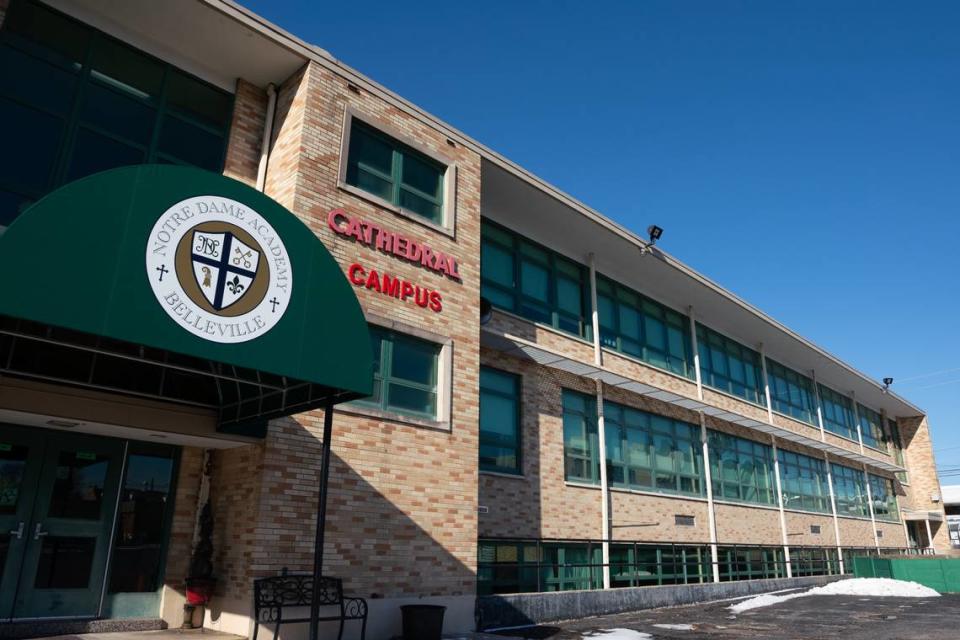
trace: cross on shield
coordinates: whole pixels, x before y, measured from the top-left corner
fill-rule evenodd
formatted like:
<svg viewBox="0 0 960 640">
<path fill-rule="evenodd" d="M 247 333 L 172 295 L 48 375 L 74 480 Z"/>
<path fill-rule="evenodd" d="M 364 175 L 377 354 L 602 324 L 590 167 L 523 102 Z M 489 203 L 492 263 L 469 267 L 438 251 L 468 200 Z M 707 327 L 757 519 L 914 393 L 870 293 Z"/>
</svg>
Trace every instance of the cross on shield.
<svg viewBox="0 0 960 640">
<path fill-rule="evenodd" d="M 195 279 L 206 299 L 216 311 L 224 310 L 245 296 L 254 280 L 261 255 L 258 250 L 246 244 L 230 232 L 216 232 L 194 231 L 192 241 L 191 259 Z"/>
</svg>

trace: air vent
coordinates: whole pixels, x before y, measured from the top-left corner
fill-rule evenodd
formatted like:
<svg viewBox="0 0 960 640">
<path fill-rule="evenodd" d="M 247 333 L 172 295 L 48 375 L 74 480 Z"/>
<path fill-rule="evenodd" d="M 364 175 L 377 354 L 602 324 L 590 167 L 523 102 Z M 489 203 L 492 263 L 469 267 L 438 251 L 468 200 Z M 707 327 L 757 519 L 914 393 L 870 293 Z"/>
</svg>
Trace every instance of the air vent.
<svg viewBox="0 0 960 640">
<path fill-rule="evenodd" d="M 481 506 L 483 505 L 479 506 L 478 507 L 478 513 L 481 514 L 485 514 L 489 513 L 489 508 L 486 506 Z"/>
<path fill-rule="evenodd" d="M 675 526 L 695 526 L 695 516 L 687 515 L 675 514 Z"/>
<path fill-rule="evenodd" d="M 877 533 L 877 538 L 883 538 L 883 533 L 885 533 L 881 530 L 877 530 L 876 535 Z"/>
<path fill-rule="evenodd" d="M 817 534 L 817 535 L 821 534 L 821 525 L 811 525 L 810 528 L 810 533 L 813 534 Z"/>
</svg>

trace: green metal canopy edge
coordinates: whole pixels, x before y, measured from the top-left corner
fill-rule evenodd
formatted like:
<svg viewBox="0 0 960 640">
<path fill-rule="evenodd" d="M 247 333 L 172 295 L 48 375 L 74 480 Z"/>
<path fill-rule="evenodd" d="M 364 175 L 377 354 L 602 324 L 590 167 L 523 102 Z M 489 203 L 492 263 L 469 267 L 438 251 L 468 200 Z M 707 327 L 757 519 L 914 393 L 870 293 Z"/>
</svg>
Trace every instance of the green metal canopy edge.
<svg viewBox="0 0 960 640">
<path fill-rule="evenodd" d="M 357 298 L 332 255 L 303 222 L 276 201 L 236 180 L 194 168 L 163 165 L 145 165 L 115 169 L 87 177 L 57 189 L 24 211 L 0 238 L 0 314 L 116 339 L 328 387 L 350 397 L 368 396 L 372 391 L 372 351 L 367 325 Z M 151 287 L 146 259 L 150 234 L 165 211 L 182 201 L 198 196 L 216 196 L 238 201 L 273 227 L 286 249 L 292 280 L 285 312 L 270 329 L 247 341 L 228 345 L 193 335 L 170 316 Z"/>
</svg>

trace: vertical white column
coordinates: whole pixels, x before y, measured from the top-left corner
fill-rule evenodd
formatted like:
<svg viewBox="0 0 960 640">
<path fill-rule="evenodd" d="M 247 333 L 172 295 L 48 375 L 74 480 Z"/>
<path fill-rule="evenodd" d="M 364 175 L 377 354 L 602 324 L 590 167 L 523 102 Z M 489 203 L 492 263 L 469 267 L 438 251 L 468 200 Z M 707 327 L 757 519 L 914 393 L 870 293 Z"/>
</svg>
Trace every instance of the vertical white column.
<svg viewBox="0 0 960 640">
<path fill-rule="evenodd" d="M 763 343 L 760 343 L 759 350 L 761 359 L 762 371 L 768 418 L 768 423 L 773 424 L 772 397 L 770 387 L 766 355 Z"/>
<path fill-rule="evenodd" d="M 698 412 L 700 422 L 704 473 L 708 506 L 708 523 L 712 566 L 713 582 L 719 582 L 719 562 L 715 513 L 712 486 L 712 477 L 709 448 L 704 412 Z"/>
<path fill-rule="evenodd" d="M 783 495 L 777 443 L 776 438 L 772 436 L 773 457 L 774 461 L 775 481 L 775 487 L 777 492 L 779 513 L 782 537 L 782 542 L 785 556 L 786 568 L 786 573 L 788 578 L 792 578 L 792 572 L 788 534 L 785 518 Z"/>
<path fill-rule="evenodd" d="M 817 413 L 817 418 L 821 436 L 821 440 L 825 442 L 825 431 L 823 418 L 822 405 L 819 388 L 819 385 L 817 381 L 815 370 L 810 370 L 814 388 Z"/>
<path fill-rule="evenodd" d="M 697 389 L 698 399 L 703 401 L 703 389 L 696 329 L 694 314 L 694 307 L 688 306 L 688 314 L 690 329 L 690 337 L 694 362 L 695 378 Z"/>
<path fill-rule="evenodd" d="M 868 507 L 876 550 L 877 549 L 879 553 L 880 546 L 879 543 L 879 537 L 877 533 L 875 514 L 872 495 L 872 490 L 870 484 L 869 474 L 867 470 L 867 464 L 862 465 L 867 494 Z"/>
<path fill-rule="evenodd" d="M 610 500 L 606 460 L 605 423 L 603 405 L 603 388 L 601 380 L 596 379 L 597 420 L 598 428 L 598 453 L 600 460 L 600 466 L 602 539 L 603 589 L 610 589 L 609 542 L 611 531 Z M 602 367 L 602 353 L 600 339 L 596 278 L 595 257 L 592 252 L 588 257 L 589 271 L 589 282 L 592 312 L 591 316 L 593 336 L 595 363 L 598 367 Z"/>
<path fill-rule="evenodd" d="M 935 547 L 933 543 L 932 532 L 929 519 L 924 519 L 926 530 L 927 535 L 928 545 L 927 549 L 931 551 L 935 552 Z"/>
<path fill-rule="evenodd" d="M 591 304 L 592 310 L 591 317 L 593 333 L 593 339 L 595 362 L 596 366 L 602 366 L 602 354 L 600 338 L 600 331 L 598 310 L 595 259 L 594 253 L 590 253 L 588 258 L 589 270 L 589 281 Z"/>
<path fill-rule="evenodd" d="M 609 487 L 608 483 L 606 459 L 605 427 L 603 389 L 603 382 L 597 378 L 596 383 L 597 418 L 598 422 L 598 452 L 600 460 L 601 508 L 602 534 L 603 589 L 610 589 L 609 540 L 611 536 L 611 520 L 609 511 L 610 503 Z"/>
<path fill-rule="evenodd" d="M 852 390 L 850 396 L 852 404 L 856 427 L 857 437 L 861 455 L 865 454 L 859 412 L 858 404 L 854 393 Z"/>
<path fill-rule="evenodd" d="M 840 573 L 844 574 L 844 563 L 841 544 L 834 486 L 832 480 L 832 471 L 829 456 L 825 451 L 824 457 L 827 474 L 828 484 L 830 495 L 832 513 L 838 557 L 840 569 Z"/>
</svg>

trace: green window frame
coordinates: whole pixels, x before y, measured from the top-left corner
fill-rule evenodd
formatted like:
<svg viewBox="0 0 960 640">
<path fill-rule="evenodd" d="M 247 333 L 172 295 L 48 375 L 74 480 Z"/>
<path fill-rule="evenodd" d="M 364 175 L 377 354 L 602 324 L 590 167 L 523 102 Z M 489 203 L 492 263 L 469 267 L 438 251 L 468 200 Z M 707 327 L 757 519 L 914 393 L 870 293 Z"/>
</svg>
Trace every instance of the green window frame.
<svg viewBox="0 0 960 640">
<path fill-rule="evenodd" d="M 703 496 L 705 491 L 699 426 L 632 408 L 605 400 L 604 411 L 608 481 L 612 487 L 686 495 Z"/>
<path fill-rule="evenodd" d="M 538 580 L 540 546 L 535 542 L 522 542 L 487 540 L 479 540 L 478 547 L 477 589 L 479 595 L 537 592 Z"/>
<path fill-rule="evenodd" d="M 0 136 L 7 147 L 19 150 L 0 158 L 0 228 L 10 224 L 27 206 L 55 188 L 90 174 L 120 166 L 148 163 L 169 163 L 195 166 L 219 173 L 223 168 L 233 111 L 234 96 L 55 10 L 32 1 L 17 0 L 10 5 L 0 35 Z"/>
<path fill-rule="evenodd" d="M 887 437 L 893 446 L 893 450 L 896 462 L 899 466 L 904 467 L 905 464 L 903 452 L 903 446 L 899 428 L 895 419 L 888 418 L 887 423 L 888 430 Z M 909 479 L 906 472 L 897 472 L 896 477 L 902 484 L 909 484 Z"/>
<path fill-rule="evenodd" d="M 676 545 L 662 546 L 643 544 L 610 544 L 609 554 L 611 588 L 703 583 L 712 581 L 711 556 L 709 547 L 686 545 Z"/>
<path fill-rule="evenodd" d="M 837 512 L 841 516 L 869 517 L 869 508 L 866 487 L 866 481 L 863 471 L 837 464 L 831 462 L 831 468 Z"/>
<path fill-rule="evenodd" d="M 883 451 L 887 451 L 886 438 L 883 427 L 883 419 L 880 413 L 868 408 L 857 402 L 857 412 L 859 420 L 860 432 L 864 445 Z"/>
<path fill-rule="evenodd" d="M 792 575 L 796 577 L 803 576 L 834 575 L 839 574 L 839 564 L 837 560 L 837 550 L 829 548 L 813 548 L 791 547 L 791 559 Z"/>
<path fill-rule="evenodd" d="M 869 479 L 874 515 L 875 519 L 880 520 L 894 522 L 899 522 L 899 510 L 897 498 L 892 479 L 870 474 Z"/>
<path fill-rule="evenodd" d="M 347 184 L 367 192 L 389 203 L 438 225 L 444 225 L 444 196 L 446 165 L 373 127 L 353 116 L 351 120 L 345 179 Z"/>
<path fill-rule="evenodd" d="M 772 406 L 775 411 L 810 425 L 818 427 L 816 412 L 815 386 L 811 379 L 779 363 L 767 358 L 767 370 Z"/>
<path fill-rule="evenodd" d="M 705 326 L 698 323 L 696 329 L 702 381 L 704 385 L 738 397 L 754 404 L 764 404 L 764 396 L 762 378 L 762 365 L 759 353 Z"/>
<path fill-rule="evenodd" d="M 776 504 L 774 469 L 772 447 L 761 443 L 716 431 L 710 430 L 708 436 L 713 494 L 714 499 L 759 504 Z"/>
<path fill-rule="evenodd" d="M 485 366 L 480 368 L 480 404 L 479 408 L 480 424 L 479 444 L 480 470 L 514 474 L 520 474 L 522 461 L 521 428 L 521 379 L 519 375 Z"/>
<path fill-rule="evenodd" d="M 481 294 L 495 306 L 535 322 L 543 323 L 559 330 L 587 339 L 591 338 L 588 307 L 588 271 L 584 266 L 565 258 L 498 225 L 485 220 L 482 224 L 481 269 Z"/>
<path fill-rule="evenodd" d="M 388 412 L 436 421 L 438 412 L 438 385 L 441 345 L 373 325 L 368 325 L 374 354 L 374 376 L 373 393 L 369 397 L 354 401 L 355 405 L 371 407 Z"/>
<path fill-rule="evenodd" d="M 584 483 L 595 484 L 599 483 L 599 456 L 596 397 L 567 389 L 562 390 L 562 401 L 565 480 Z"/>
<path fill-rule="evenodd" d="M 823 460 L 778 448 L 778 458 L 784 509 L 789 509 L 827 513 L 832 511 L 830 500 L 829 485 L 827 475 L 826 464 Z"/>
<path fill-rule="evenodd" d="M 856 421 L 852 401 L 847 397 L 819 383 L 819 391 L 824 429 L 830 432 L 857 442 L 857 434 Z"/>
<path fill-rule="evenodd" d="M 728 547 L 720 546 L 718 552 L 720 582 L 746 580 L 778 578 L 786 577 L 785 555 L 782 547 Z"/>
<path fill-rule="evenodd" d="M 657 367 L 690 379 L 695 378 L 688 317 L 642 295 L 605 277 L 597 275 L 597 303 L 601 345 L 636 358 Z"/>
</svg>

